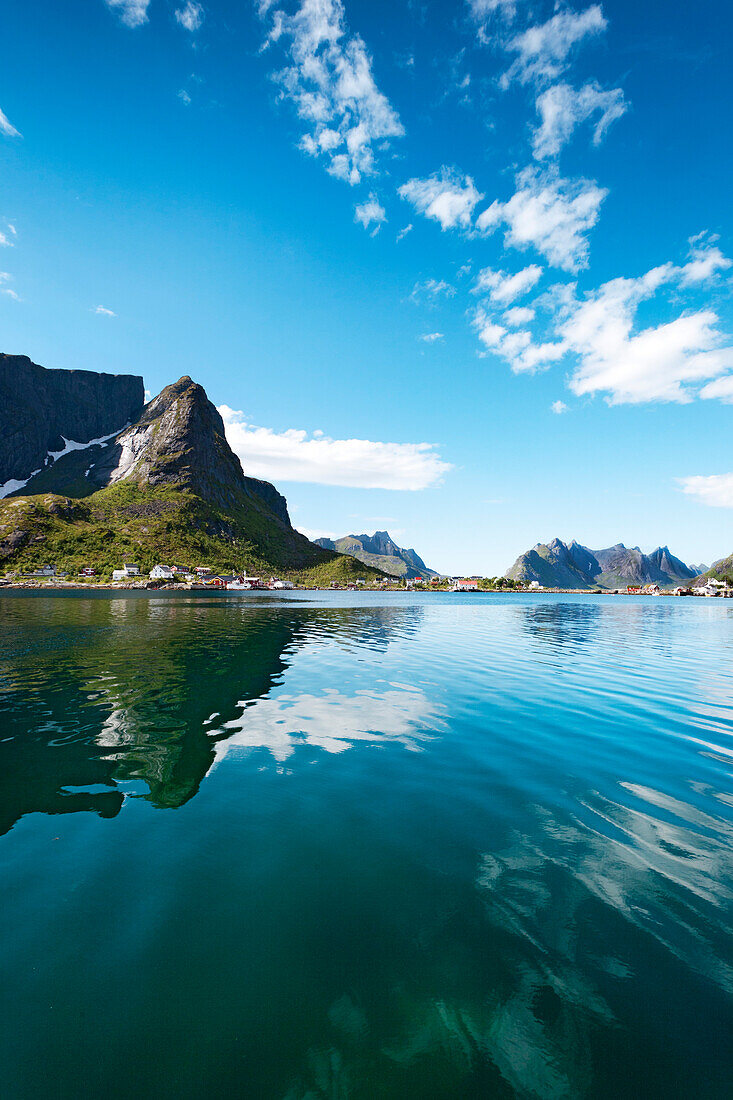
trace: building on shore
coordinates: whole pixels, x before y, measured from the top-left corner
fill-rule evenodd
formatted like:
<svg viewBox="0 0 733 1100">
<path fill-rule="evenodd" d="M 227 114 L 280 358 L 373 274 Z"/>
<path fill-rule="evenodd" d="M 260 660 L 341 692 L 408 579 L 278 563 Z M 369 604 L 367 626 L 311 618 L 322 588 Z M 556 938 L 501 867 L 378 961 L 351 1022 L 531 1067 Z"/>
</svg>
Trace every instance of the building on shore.
<svg viewBox="0 0 733 1100">
<path fill-rule="evenodd" d="M 132 563 L 124 563 L 122 569 L 117 569 L 112 571 L 112 581 L 122 581 L 141 576 L 140 575 L 140 569 L 139 565 Z"/>
<path fill-rule="evenodd" d="M 478 591 L 478 584 L 476 578 L 454 578 L 450 591 L 454 592 L 473 591 Z"/>
<path fill-rule="evenodd" d="M 176 572 L 172 567 L 161 564 L 156 564 L 149 574 L 150 579 L 157 580 L 155 579 L 170 580 L 175 579 Z"/>
</svg>

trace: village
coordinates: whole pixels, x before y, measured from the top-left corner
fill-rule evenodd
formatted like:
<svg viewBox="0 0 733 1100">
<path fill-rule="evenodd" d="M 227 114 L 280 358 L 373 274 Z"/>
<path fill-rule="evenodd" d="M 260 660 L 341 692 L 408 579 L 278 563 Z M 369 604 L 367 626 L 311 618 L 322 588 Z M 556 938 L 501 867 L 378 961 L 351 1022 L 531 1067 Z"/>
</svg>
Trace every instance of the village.
<svg viewBox="0 0 733 1100">
<path fill-rule="evenodd" d="M 157 564 L 146 574 L 137 563 L 127 562 L 112 571 L 110 579 L 94 566 L 85 566 L 76 574 L 70 574 L 49 563 L 31 572 L 10 572 L 0 579 L 0 587 L 88 588 L 205 591 L 258 592 L 295 590 L 405 591 L 464 593 L 494 592 L 517 593 L 559 593 L 581 595 L 688 596 L 733 598 L 733 587 L 726 581 L 710 577 L 701 585 L 664 588 L 654 583 L 643 585 L 630 584 L 618 589 L 577 589 L 544 587 L 535 579 L 526 584 L 503 577 L 465 577 L 433 575 L 428 578 L 388 576 L 367 580 L 360 577 L 342 584 L 334 580 L 328 585 L 298 583 L 271 575 L 267 580 L 246 571 L 222 574 L 205 565 L 193 566 Z"/>
</svg>

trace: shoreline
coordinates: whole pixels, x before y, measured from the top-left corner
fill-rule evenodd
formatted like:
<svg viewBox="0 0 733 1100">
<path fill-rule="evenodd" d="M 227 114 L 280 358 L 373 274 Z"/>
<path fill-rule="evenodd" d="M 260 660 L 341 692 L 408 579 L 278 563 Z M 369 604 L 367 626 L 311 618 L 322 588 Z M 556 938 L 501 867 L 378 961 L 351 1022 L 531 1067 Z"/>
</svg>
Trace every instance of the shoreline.
<svg viewBox="0 0 733 1100">
<path fill-rule="evenodd" d="M 590 597 L 658 598 L 663 597 L 684 598 L 675 596 L 674 591 L 663 591 L 659 593 L 596 591 L 581 589 L 479 589 L 471 591 L 454 592 L 444 589 L 404 589 L 396 588 L 374 589 L 362 587 L 355 589 L 323 587 L 309 587 L 279 590 L 267 589 L 235 590 L 213 587 L 162 586 L 158 588 L 139 585 L 85 584 L 52 585 L 25 583 L 8 583 L 0 585 L 0 596 L 36 596 L 85 598 L 92 595 L 150 598 L 203 597 L 229 598 L 276 597 L 290 598 L 296 593 L 329 593 L 382 596 L 387 595 L 408 596 L 412 595 L 491 596 L 527 596 L 568 595 Z"/>
</svg>

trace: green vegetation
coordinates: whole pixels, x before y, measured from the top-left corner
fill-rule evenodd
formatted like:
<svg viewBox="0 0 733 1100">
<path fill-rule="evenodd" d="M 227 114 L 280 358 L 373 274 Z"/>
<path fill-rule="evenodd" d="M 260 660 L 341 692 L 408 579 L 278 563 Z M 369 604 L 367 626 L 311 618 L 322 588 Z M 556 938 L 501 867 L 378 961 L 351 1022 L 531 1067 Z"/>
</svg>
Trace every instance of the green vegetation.
<svg viewBox="0 0 733 1100">
<path fill-rule="evenodd" d="M 145 574 L 158 562 L 194 567 L 205 563 L 215 572 L 277 573 L 290 579 L 322 584 L 378 577 L 382 574 L 352 559 L 323 550 L 292 529 L 277 521 L 264 503 L 242 493 L 238 504 L 224 512 L 190 491 L 171 485 L 152 487 L 123 481 L 80 500 L 51 494 L 0 500 L 0 568 L 27 573 L 49 563 L 72 576 L 88 565 L 106 578 L 125 561 L 135 561 Z"/>
</svg>

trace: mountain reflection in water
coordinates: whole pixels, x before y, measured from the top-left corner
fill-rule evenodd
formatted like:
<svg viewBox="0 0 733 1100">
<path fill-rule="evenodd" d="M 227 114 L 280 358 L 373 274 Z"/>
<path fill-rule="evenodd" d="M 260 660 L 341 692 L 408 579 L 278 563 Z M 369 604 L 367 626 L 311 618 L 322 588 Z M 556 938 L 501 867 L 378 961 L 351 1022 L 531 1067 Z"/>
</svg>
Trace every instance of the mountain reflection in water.
<svg viewBox="0 0 733 1100">
<path fill-rule="evenodd" d="M 0 652 L 0 720 L 4 733 L 0 747 L 0 831 L 7 831 L 24 813 L 65 813 L 88 809 L 110 818 L 120 811 L 130 781 L 142 781 L 154 806 L 176 808 L 195 795 L 217 755 L 217 743 L 237 733 L 236 744 L 244 744 L 250 724 L 262 724 L 263 716 L 250 723 L 247 707 L 270 692 L 298 647 L 325 644 L 337 636 L 340 644 L 366 644 L 374 650 L 384 649 L 392 635 L 417 630 L 420 608 L 374 608 L 366 613 L 347 608 L 297 607 L 275 612 L 271 606 L 141 599 L 4 601 L 3 643 Z M 384 720 L 399 727 L 386 734 L 407 740 L 420 711 L 419 692 L 390 690 L 385 699 L 374 693 L 349 701 L 329 696 L 311 700 L 308 725 L 321 724 L 320 747 L 333 740 L 333 730 L 352 712 L 351 736 L 381 735 Z M 297 728 L 285 731 L 286 717 L 264 718 L 279 742 L 283 735 L 299 739 L 297 700 L 288 704 Z M 273 706 L 285 716 L 285 699 Z M 333 713 L 347 701 L 342 717 Z M 380 717 L 376 722 L 369 718 L 368 708 Z M 339 745 L 345 748 L 346 738 L 339 732 Z"/>
<path fill-rule="evenodd" d="M 0 1034 L 5 1096 L 195 1097 L 211 1094 L 302 1100 L 339 1097 L 722 1097 L 729 1095 L 733 1071 L 733 609 L 728 602 L 554 597 L 308 595 L 274 600 L 0 599 L 0 858 L 0 953 L 9 1026 Z"/>
</svg>

